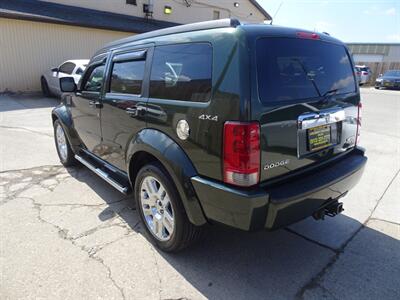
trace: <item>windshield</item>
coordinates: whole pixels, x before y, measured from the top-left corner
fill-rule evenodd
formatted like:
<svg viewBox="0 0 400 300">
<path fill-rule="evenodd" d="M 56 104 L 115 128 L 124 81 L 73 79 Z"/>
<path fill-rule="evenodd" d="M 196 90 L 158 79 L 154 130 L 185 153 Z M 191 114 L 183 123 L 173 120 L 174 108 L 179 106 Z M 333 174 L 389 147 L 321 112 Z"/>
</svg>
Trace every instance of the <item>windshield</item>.
<svg viewBox="0 0 400 300">
<path fill-rule="evenodd" d="M 391 70 L 386 72 L 385 71 L 384 76 L 389 76 L 400 77 L 400 70 Z"/>
<path fill-rule="evenodd" d="M 343 93 L 355 92 L 356 88 L 353 72 L 349 57 L 344 46 L 312 40 L 287 38 L 263 38 L 257 41 L 257 58 L 258 86 L 260 98 L 262 102 L 283 101 L 288 101 L 309 98 L 320 97 L 328 94 L 333 91 L 338 94 Z"/>
</svg>

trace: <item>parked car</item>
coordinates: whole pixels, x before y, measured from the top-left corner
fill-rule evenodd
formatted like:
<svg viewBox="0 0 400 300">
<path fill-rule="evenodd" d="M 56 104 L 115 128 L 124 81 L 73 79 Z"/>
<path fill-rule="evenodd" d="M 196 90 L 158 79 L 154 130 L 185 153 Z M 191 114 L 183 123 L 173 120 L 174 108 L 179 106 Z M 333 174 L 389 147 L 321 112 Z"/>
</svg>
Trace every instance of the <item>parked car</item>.
<svg viewBox="0 0 400 300">
<path fill-rule="evenodd" d="M 355 73 L 357 81 L 357 82 L 360 86 L 361 82 L 361 69 L 358 67 L 353 68 L 355 69 Z"/>
<path fill-rule="evenodd" d="M 356 65 L 356 69 L 357 68 L 361 71 L 360 80 L 360 85 L 363 85 L 369 83 L 372 75 L 372 71 L 371 70 L 368 66 L 362 65 Z"/>
<path fill-rule="evenodd" d="M 329 35 L 262 24 L 242 24 L 236 20 L 226 19 L 179 26 L 134 36 L 108 44 L 93 56 L 79 84 L 71 77 L 61 77 L 62 103 L 52 111 L 56 148 L 63 166 L 71 166 L 80 162 L 121 192 L 127 194 L 131 193 L 149 238 L 163 251 L 177 251 L 190 245 L 200 237 L 205 224 L 223 224 L 247 231 L 261 229 L 272 230 L 289 225 L 310 216 L 320 219 L 340 213 L 344 209 L 339 199 L 355 186 L 360 178 L 367 160 L 362 149 L 358 145 L 360 130 L 360 95 L 351 58 L 345 44 Z"/>
<path fill-rule="evenodd" d="M 59 79 L 66 76 L 74 78 L 74 82 L 77 84 L 86 67 L 89 62 L 89 59 L 79 59 L 77 60 L 70 60 L 63 62 L 60 66 L 52 68 L 41 76 L 41 87 L 43 95 L 48 96 L 53 95 L 60 96 L 61 94 L 60 85 Z"/>
<path fill-rule="evenodd" d="M 376 79 L 375 86 L 376 89 L 385 88 L 400 88 L 400 70 L 387 70 L 382 76 L 382 74 Z"/>
</svg>

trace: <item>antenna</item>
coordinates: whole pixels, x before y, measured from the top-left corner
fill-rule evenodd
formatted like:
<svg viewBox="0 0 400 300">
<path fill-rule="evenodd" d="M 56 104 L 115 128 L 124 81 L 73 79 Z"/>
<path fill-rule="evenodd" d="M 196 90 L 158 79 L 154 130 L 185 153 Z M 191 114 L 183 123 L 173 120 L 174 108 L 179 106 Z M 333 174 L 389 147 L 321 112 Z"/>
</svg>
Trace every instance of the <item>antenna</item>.
<svg viewBox="0 0 400 300">
<path fill-rule="evenodd" d="M 273 21 L 277 15 L 281 8 L 283 4 L 283 1 L 282 1 L 276 11 L 271 20 L 270 25 L 274 24 L 273 23 Z"/>
</svg>

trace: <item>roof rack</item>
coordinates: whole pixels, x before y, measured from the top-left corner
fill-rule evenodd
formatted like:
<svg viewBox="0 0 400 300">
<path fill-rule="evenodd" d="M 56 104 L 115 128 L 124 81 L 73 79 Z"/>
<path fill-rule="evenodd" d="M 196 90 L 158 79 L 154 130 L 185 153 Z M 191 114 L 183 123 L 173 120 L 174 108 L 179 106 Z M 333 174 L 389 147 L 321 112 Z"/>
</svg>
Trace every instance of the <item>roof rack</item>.
<svg viewBox="0 0 400 300">
<path fill-rule="evenodd" d="M 242 24 L 238 19 L 228 19 L 222 19 L 195 23 L 176 26 L 171 27 L 163 29 L 153 31 L 129 37 L 115 41 L 105 45 L 96 55 L 99 53 L 122 44 L 150 38 L 155 37 L 166 35 L 195 31 L 210 29 L 223 28 L 234 28 Z"/>
</svg>

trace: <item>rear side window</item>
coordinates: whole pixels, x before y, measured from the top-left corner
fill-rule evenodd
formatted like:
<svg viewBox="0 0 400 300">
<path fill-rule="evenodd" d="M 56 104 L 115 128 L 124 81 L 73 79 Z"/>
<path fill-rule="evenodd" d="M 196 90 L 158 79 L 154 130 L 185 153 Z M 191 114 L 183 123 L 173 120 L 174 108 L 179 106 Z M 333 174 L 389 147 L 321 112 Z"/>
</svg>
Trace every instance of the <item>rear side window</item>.
<svg viewBox="0 0 400 300">
<path fill-rule="evenodd" d="M 70 62 L 67 62 L 60 66 L 59 71 L 60 72 L 68 74 L 72 74 L 72 73 L 75 68 L 75 64 Z"/>
<path fill-rule="evenodd" d="M 114 62 L 113 66 L 110 85 L 110 92 L 113 93 L 133 94 L 140 95 L 141 93 L 142 86 L 143 76 L 144 78 L 145 60 L 137 60 L 135 61 L 128 61 Z"/>
<path fill-rule="evenodd" d="M 257 59 L 258 87 L 260 99 L 263 103 L 278 101 L 290 101 L 323 96 L 334 92 L 338 94 L 344 93 L 355 92 L 356 86 L 354 81 L 353 70 L 347 53 L 344 46 L 313 40 L 290 38 L 264 38 L 259 40 L 258 39 L 256 52 Z"/>
<path fill-rule="evenodd" d="M 190 44 L 185 44 L 161 46 L 155 48 L 151 73 L 150 88 L 150 97 L 155 98 L 176 100 L 189 101 L 205 102 L 209 100 L 211 93 L 212 82 L 211 78 L 212 68 L 212 48 L 210 44 L 202 43 L 192 43 Z"/>
</svg>

